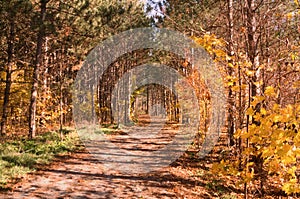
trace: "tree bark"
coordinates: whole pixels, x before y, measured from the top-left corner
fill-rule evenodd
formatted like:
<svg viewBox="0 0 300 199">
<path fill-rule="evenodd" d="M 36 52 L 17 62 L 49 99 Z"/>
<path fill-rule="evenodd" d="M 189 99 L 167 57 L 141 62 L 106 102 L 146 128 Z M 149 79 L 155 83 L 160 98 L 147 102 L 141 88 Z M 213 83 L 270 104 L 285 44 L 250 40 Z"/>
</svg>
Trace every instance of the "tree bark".
<svg viewBox="0 0 300 199">
<path fill-rule="evenodd" d="M 41 0 L 40 3 L 40 13 L 39 30 L 37 38 L 37 44 L 35 60 L 34 67 L 33 76 L 33 80 L 32 85 L 30 102 L 29 117 L 29 136 L 30 138 L 34 138 L 36 134 L 36 117 L 37 97 L 38 91 L 39 73 L 39 69 L 41 65 L 42 61 L 42 50 L 44 41 L 45 33 L 45 24 L 44 24 L 46 13 L 46 7 L 49 0 Z"/>
<path fill-rule="evenodd" d="M 229 139 L 229 146 L 233 146 L 234 144 L 234 138 L 233 136 L 235 131 L 234 112 L 234 107 L 235 105 L 234 100 L 234 96 L 232 88 L 232 86 L 229 86 L 228 97 L 228 103 L 229 105 L 227 123 L 227 131 Z M 228 8 L 228 43 L 227 50 L 230 57 L 234 56 L 233 41 L 234 32 L 233 31 L 233 0 L 228 0 L 227 4 Z M 228 75 L 231 76 L 233 75 L 233 70 L 232 66 L 228 66 Z M 233 61 L 231 57 L 228 63 L 233 65 Z"/>
<path fill-rule="evenodd" d="M 4 96 L 3 106 L 2 113 L 2 118 L 0 126 L 0 136 L 4 136 L 6 133 L 7 113 L 7 109 L 9 104 L 10 98 L 10 92 L 12 81 L 11 82 L 12 70 L 13 58 L 14 50 L 15 30 L 15 23 L 13 17 L 11 17 L 10 22 L 10 29 L 7 42 L 8 43 L 7 54 L 8 55 L 7 62 L 6 78 Z"/>
<path fill-rule="evenodd" d="M 255 4 L 255 0 L 247 0 L 247 18 L 248 20 L 246 21 L 247 25 L 248 33 L 248 53 L 250 61 L 252 65 L 252 66 L 251 70 L 255 71 L 255 75 L 252 77 L 251 88 L 251 95 L 252 97 L 260 94 L 260 87 L 255 84 L 259 79 L 260 74 L 259 63 L 258 42 L 258 32 L 257 27 L 258 29 L 255 9 L 256 11 Z"/>
</svg>

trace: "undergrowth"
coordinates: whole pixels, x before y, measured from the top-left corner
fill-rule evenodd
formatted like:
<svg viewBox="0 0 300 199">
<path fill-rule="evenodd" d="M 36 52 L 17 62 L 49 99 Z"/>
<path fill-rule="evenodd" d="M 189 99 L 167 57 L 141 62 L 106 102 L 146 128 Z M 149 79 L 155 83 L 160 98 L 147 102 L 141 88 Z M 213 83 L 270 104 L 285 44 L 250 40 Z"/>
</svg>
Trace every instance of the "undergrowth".
<svg viewBox="0 0 300 199">
<path fill-rule="evenodd" d="M 21 138 L 12 140 L 8 140 L 4 143 L 0 143 L 0 189 L 8 189 L 9 184 L 15 180 L 23 176 L 27 173 L 35 170 L 38 165 L 42 165 L 49 164 L 55 155 L 62 155 L 72 151 L 76 150 L 78 145 L 79 140 L 76 133 L 73 131 L 61 138 L 59 132 L 50 132 L 40 135 L 33 139 Z"/>
</svg>

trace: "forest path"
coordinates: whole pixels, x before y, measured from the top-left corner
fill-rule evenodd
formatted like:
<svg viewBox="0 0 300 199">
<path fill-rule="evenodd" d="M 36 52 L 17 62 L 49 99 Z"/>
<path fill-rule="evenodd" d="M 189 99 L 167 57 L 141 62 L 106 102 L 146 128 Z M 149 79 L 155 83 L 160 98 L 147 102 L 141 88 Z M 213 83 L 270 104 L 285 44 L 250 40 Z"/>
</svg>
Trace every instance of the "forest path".
<svg viewBox="0 0 300 199">
<path fill-rule="evenodd" d="M 28 174 L 26 177 L 16 184 L 12 190 L 1 195 L 0 197 L 17 199 L 26 198 L 100 198 L 213 198 L 218 197 L 218 193 L 213 190 L 207 188 L 207 184 L 211 183 L 212 176 L 206 175 L 207 165 L 211 160 L 210 157 L 200 161 L 195 159 L 190 155 L 194 152 L 185 153 L 175 162 L 170 165 L 158 170 L 143 174 L 131 173 L 123 173 L 104 167 L 101 161 L 85 150 L 70 155 L 58 158 L 50 166 L 42 168 L 32 174 Z M 125 143 L 124 148 L 130 149 L 134 148 L 138 153 L 139 149 L 141 153 L 146 150 L 157 148 L 157 143 L 164 144 L 163 140 L 167 140 L 171 138 L 176 130 L 171 124 L 162 131 L 160 138 L 149 138 L 150 140 L 136 144 L 131 145 L 132 139 L 126 135 L 121 135 L 111 136 L 111 140 L 121 147 Z M 228 191 L 226 187 L 223 189 Z"/>
</svg>

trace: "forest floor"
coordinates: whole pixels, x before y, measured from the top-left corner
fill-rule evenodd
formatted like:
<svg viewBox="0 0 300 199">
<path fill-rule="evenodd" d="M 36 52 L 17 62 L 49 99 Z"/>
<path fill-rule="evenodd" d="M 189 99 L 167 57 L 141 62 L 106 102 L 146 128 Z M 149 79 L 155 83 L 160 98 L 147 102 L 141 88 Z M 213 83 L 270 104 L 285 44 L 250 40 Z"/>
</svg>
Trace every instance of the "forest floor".
<svg viewBox="0 0 300 199">
<path fill-rule="evenodd" d="M 74 153 L 67 155 L 56 157 L 52 164 L 47 166 L 42 166 L 35 172 L 28 174 L 13 185 L 11 190 L 0 193 L 0 198 L 31 198 L 130 198 L 225 198 L 223 199 L 243 198 L 243 193 L 242 188 L 236 188 L 234 178 L 224 181 L 216 175 L 212 174 L 208 171 L 223 147 L 224 139 L 224 135 L 222 135 L 221 140 L 212 153 L 205 158 L 200 160 L 196 158 L 196 150 L 193 146 L 170 165 L 155 171 L 143 174 L 135 173 L 122 173 L 112 169 L 107 169 L 99 159 L 94 157 L 87 149 L 80 150 Z M 164 132 L 160 138 L 155 137 L 149 138 L 148 142 L 140 142 L 139 144 L 129 145 L 134 141 L 125 134 L 110 135 L 111 140 L 122 148 L 125 143 L 127 150 L 133 149 L 137 152 L 141 153 L 147 149 L 158 148 L 159 143 L 164 144 L 161 139 L 163 137 L 167 140 L 173 136 L 174 128 L 170 127 L 165 128 Z"/>
</svg>

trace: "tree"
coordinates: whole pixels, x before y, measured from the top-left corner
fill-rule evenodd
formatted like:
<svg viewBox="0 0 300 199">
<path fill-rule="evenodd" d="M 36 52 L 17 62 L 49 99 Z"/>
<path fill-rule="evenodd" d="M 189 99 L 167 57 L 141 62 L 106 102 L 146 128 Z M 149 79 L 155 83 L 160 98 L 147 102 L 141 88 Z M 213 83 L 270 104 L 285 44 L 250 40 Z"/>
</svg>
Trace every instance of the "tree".
<svg viewBox="0 0 300 199">
<path fill-rule="evenodd" d="M 47 9 L 47 5 L 49 1 L 50 0 L 40 0 L 40 6 L 39 25 L 39 29 L 37 37 L 37 42 L 35 58 L 34 65 L 33 76 L 33 80 L 31 92 L 30 106 L 29 119 L 29 136 L 30 138 L 34 138 L 36 134 L 36 113 L 38 89 L 39 77 L 39 70 L 41 66 L 43 53 L 43 47 L 45 36 L 45 21 Z"/>
<path fill-rule="evenodd" d="M 227 42 L 228 40 L 227 49 L 227 53 L 229 57 L 227 71 L 228 69 L 228 74 L 229 76 L 233 76 L 233 66 L 234 48 L 233 44 L 234 32 L 233 9 L 233 0 L 229 0 L 227 1 L 228 15 L 228 31 Z M 228 101 L 229 105 L 228 109 L 227 126 L 227 131 L 229 138 L 229 145 L 232 146 L 234 145 L 234 140 L 233 136 L 235 131 L 234 112 L 235 104 L 234 96 L 232 88 L 235 85 L 229 85 L 228 90 Z"/>
<path fill-rule="evenodd" d="M 9 21 L 9 25 L 7 37 L 7 60 L 6 77 L 4 97 L 3 103 L 2 116 L 1 124 L 0 129 L 1 130 L 0 135 L 2 136 L 6 134 L 7 111 L 7 108 L 9 103 L 10 95 L 11 81 L 11 77 L 13 61 L 15 36 L 15 13 L 14 9 L 11 9 L 8 15 Z"/>
<path fill-rule="evenodd" d="M 3 101 L 1 122 L 0 129 L 0 134 L 5 136 L 7 128 L 6 130 L 7 121 L 9 116 L 9 108 L 13 105 L 10 105 L 11 101 L 11 91 L 15 92 L 20 91 L 14 86 L 12 90 L 13 83 L 15 76 L 19 74 L 21 70 L 25 69 L 24 65 L 28 64 L 24 60 L 29 56 L 23 53 L 27 51 L 28 41 L 28 35 L 22 35 L 28 31 L 28 29 L 26 26 L 25 31 L 23 27 L 28 25 L 29 19 L 23 16 L 25 14 L 29 14 L 32 8 L 30 2 L 26 0 L 19 1 L 11 0 L 10 1 L 2 2 L 0 5 L 0 10 L 2 18 L 0 23 L 3 28 L 2 35 L 4 39 L 3 41 L 6 42 L 3 47 L 7 48 L 2 51 L 7 53 L 1 55 L 6 62 L 0 64 L 5 66 L 3 68 L 5 73 L 5 85 Z M 19 49 L 20 45 L 26 46 L 21 50 Z"/>
<path fill-rule="evenodd" d="M 32 94 L 31 113 L 36 113 L 36 118 L 31 114 L 31 127 L 33 122 L 38 120 L 40 124 L 47 128 L 50 124 L 55 124 L 58 119 L 61 129 L 64 122 L 64 118 L 68 118 L 72 121 L 71 102 L 70 98 L 71 94 L 70 86 L 75 78 L 79 66 L 89 51 L 101 41 L 111 35 L 127 29 L 146 25 L 148 22 L 143 12 L 141 4 L 136 4 L 132 2 L 117 2 L 93 0 L 93 1 L 78 0 L 77 4 L 58 1 L 50 1 L 47 5 L 47 9 L 42 24 L 39 24 L 38 45 L 42 44 L 38 52 L 42 52 L 41 58 L 35 59 L 40 62 L 37 73 L 38 77 L 34 85 L 41 81 L 41 86 L 34 86 L 35 93 L 38 93 L 35 100 L 32 99 L 36 96 Z M 34 104 L 37 104 L 34 112 L 33 110 Z M 132 19 L 132 15 L 138 16 Z M 112 13 L 116 14 L 112 18 Z"/>
<path fill-rule="evenodd" d="M 270 141 L 275 132 L 284 131 L 287 136 L 284 138 L 292 140 L 296 137 L 288 132 L 291 130 L 282 126 L 290 126 L 291 124 L 280 121 L 281 125 L 273 125 L 267 122 L 265 122 L 281 112 L 288 112 L 287 107 L 291 106 L 297 109 L 297 100 L 290 95 L 298 89 L 291 87 L 287 88 L 283 80 L 287 81 L 289 85 L 293 85 L 290 81 L 298 81 L 299 77 L 297 74 L 297 64 L 298 60 L 294 59 L 291 64 L 290 58 L 297 46 L 298 39 L 295 33 L 290 32 L 295 29 L 293 21 L 289 22 L 288 18 L 289 13 L 293 13 L 293 20 L 297 20 L 297 14 L 291 6 L 291 1 L 271 1 L 260 3 L 253 1 L 240 1 L 233 4 L 237 13 L 235 18 L 234 35 L 235 53 L 233 65 L 234 72 L 230 79 L 230 85 L 238 85 L 231 87 L 233 91 L 237 92 L 236 99 L 238 100 L 237 107 L 239 111 L 239 124 L 235 137 L 240 140 L 238 157 L 234 163 L 227 162 L 222 167 L 227 164 L 237 169 L 235 174 L 239 174 L 244 184 L 245 198 L 251 190 L 248 182 L 258 180 L 260 184 L 260 193 L 262 197 L 264 193 L 265 180 L 269 178 L 270 167 L 268 165 L 271 154 L 266 155 L 267 151 L 272 152 Z M 283 157 L 279 157 L 276 160 L 279 166 L 287 165 L 279 159 Z M 241 117 L 241 110 L 248 107 L 247 112 Z M 297 193 L 297 188 L 291 184 L 289 191 L 293 190 Z M 296 142 L 287 144 L 292 148 L 298 147 L 294 145 Z M 282 189 L 287 190 L 287 184 L 283 183 Z M 282 175 L 286 175 L 284 170 L 280 170 Z M 280 142 L 280 146 L 285 145 L 284 142 Z M 271 133 L 266 137 L 265 132 Z M 284 95 L 285 103 L 281 99 Z M 280 49 L 278 54 L 275 49 Z M 238 73 L 238 78 L 233 76 Z M 269 93 L 273 93 L 271 99 Z M 282 158 L 289 158 L 289 155 Z M 273 108 L 274 103 L 277 108 Z M 292 39 L 290 35 L 294 35 Z M 280 108 L 275 104 L 279 104 Z M 290 117 L 298 117 L 294 115 Z"/>
</svg>

